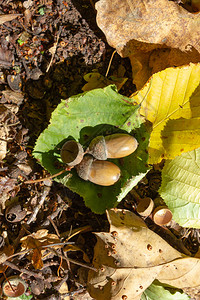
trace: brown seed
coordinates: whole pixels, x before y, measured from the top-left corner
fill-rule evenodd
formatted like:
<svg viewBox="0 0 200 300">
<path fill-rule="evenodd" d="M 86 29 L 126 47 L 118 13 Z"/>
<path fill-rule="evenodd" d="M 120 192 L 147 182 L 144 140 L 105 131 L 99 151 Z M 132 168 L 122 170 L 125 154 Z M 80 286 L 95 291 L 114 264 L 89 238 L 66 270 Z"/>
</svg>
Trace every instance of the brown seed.
<svg viewBox="0 0 200 300">
<path fill-rule="evenodd" d="M 85 180 L 89 180 L 95 184 L 104 186 L 108 186 L 112 185 L 118 181 L 120 177 L 121 172 L 118 166 L 117 166 L 113 163 L 106 161 L 94 160 L 94 158 L 90 155 L 85 155 L 83 159 L 80 164 L 76 166 L 76 169 L 79 176 L 80 177 Z"/>
<path fill-rule="evenodd" d="M 89 147 L 88 152 L 89 153 L 91 154 L 96 158 L 100 160 L 105 160 L 108 158 L 120 158 L 125 157 L 131 154 L 137 149 L 138 145 L 138 143 L 136 139 L 132 136 L 128 134 L 120 133 L 115 134 L 109 135 L 105 137 L 101 136 L 99 136 L 93 139 Z"/>
</svg>

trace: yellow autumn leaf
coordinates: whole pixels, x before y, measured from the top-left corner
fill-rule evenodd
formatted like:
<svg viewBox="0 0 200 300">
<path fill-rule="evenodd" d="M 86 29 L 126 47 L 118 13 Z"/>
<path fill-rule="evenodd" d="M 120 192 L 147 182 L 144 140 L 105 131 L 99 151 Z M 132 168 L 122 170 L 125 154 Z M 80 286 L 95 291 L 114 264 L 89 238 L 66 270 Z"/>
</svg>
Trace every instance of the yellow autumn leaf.
<svg viewBox="0 0 200 300">
<path fill-rule="evenodd" d="M 161 162 L 162 158 L 171 159 L 184 152 L 190 151 L 199 147 L 200 147 L 200 89 L 197 89 L 200 83 L 200 63 L 176 68 L 169 68 L 157 73 L 153 75 L 149 83 L 140 91 L 135 95 L 133 95 L 134 100 L 141 104 L 141 113 L 146 119 L 152 123 L 152 132 L 150 137 L 149 152 L 149 163 L 156 163 Z"/>
</svg>

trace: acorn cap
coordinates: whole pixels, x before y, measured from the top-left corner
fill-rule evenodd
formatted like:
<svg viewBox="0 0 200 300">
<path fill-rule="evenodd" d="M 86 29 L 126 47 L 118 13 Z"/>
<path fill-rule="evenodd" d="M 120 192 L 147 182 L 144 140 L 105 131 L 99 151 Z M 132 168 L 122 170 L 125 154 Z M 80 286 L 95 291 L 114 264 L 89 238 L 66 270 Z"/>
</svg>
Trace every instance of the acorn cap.
<svg viewBox="0 0 200 300">
<path fill-rule="evenodd" d="M 138 213 L 139 214 L 144 217 L 148 217 L 152 212 L 154 207 L 154 203 L 152 199 L 148 197 L 145 197 L 140 200 L 138 205 L 137 206 L 136 210 Z"/>
<path fill-rule="evenodd" d="M 63 162 L 70 166 L 74 166 L 80 163 L 83 158 L 84 154 L 84 151 L 81 145 L 77 142 L 73 140 L 69 140 L 62 146 L 60 155 Z"/>
<path fill-rule="evenodd" d="M 9 299 L 15 298 L 16 299 L 15 297 L 19 297 L 24 294 L 27 288 L 27 285 L 25 281 L 19 277 L 17 276 L 10 276 L 12 277 L 8 277 L 6 281 L 4 281 L 2 288 L 3 292 L 5 296 L 9 297 Z"/>
<path fill-rule="evenodd" d="M 81 162 L 75 167 L 78 175 L 79 175 L 79 177 L 87 181 L 88 180 L 91 167 L 92 163 L 93 163 L 94 159 L 91 155 L 85 155 Z"/>
<path fill-rule="evenodd" d="M 107 158 L 107 153 L 105 140 L 104 136 L 96 136 L 91 142 L 89 146 L 89 147 L 86 152 L 90 154 L 96 158 L 97 159 L 102 160 L 106 160 Z"/>
<path fill-rule="evenodd" d="M 153 220 L 155 224 L 156 222 L 156 224 L 161 226 L 169 224 L 172 219 L 173 216 L 171 211 L 170 210 L 170 209 L 165 206 L 160 206 L 156 208 L 153 212 Z"/>
</svg>

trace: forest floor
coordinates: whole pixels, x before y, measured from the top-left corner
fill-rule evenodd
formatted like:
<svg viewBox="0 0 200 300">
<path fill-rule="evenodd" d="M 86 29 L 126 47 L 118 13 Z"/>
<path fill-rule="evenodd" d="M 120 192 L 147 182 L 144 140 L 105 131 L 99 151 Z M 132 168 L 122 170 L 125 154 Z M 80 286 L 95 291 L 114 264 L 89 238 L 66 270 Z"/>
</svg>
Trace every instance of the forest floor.
<svg viewBox="0 0 200 300">
<path fill-rule="evenodd" d="M 32 156 L 33 147 L 39 135 L 47 127 L 52 112 L 61 100 L 80 93 L 85 83 L 83 76 L 97 69 L 100 74 L 105 75 L 112 54 L 114 50 L 106 43 L 106 39 L 96 23 L 96 13 L 92 1 L 69 0 L 65 1 L 59 0 L 20 1 L 0 0 L 0 14 L 19 14 L 11 20 L 0 21 L 0 116 L 1 120 L 0 135 L 0 168 L 0 198 L 1 252 L 7 246 L 7 256 L 20 251 L 20 239 L 25 235 L 34 233 L 42 229 L 66 238 L 75 230 L 81 231 L 70 240 L 83 251 L 70 251 L 69 257 L 77 263 L 71 263 L 67 260 L 61 264 L 61 257 L 53 252 L 44 259 L 42 268 L 35 270 L 31 264 L 27 253 L 15 256 L 11 263 L 7 261 L 0 269 L 1 273 L 0 282 L 1 286 L 6 277 L 19 274 L 29 285 L 33 299 L 91 299 L 85 288 L 85 275 L 79 265 L 84 264 L 83 253 L 87 254 L 88 258 L 92 263 L 93 251 L 96 240 L 91 232 L 108 230 L 108 223 L 106 215 L 96 215 L 86 208 L 82 199 L 62 185 L 52 181 L 44 181 L 26 184 L 27 180 L 36 180 L 48 176 L 47 172 L 38 164 Z M 119 93 L 128 96 L 135 91 L 132 83 L 130 66 L 127 59 L 122 59 L 117 53 L 113 60 L 109 73 L 114 74 L 121 65 L 125 68 L 125 76 L 128 80 Z M 139 189 L 142 194 L 155 197 L 160 183 L 160 173 L 154 169 L 147 178 L 140 184 Z M 191 230 L 185 239 L 185 246 L 194 252 L 199 248 L 199 237 Z M 133 209 L 129 196 L 119 206 L 126 208 Z M 67 288 L 60 290 L 67 281 Z M 180 234 L 185 235 L 185 231 Z"/>
</svg>

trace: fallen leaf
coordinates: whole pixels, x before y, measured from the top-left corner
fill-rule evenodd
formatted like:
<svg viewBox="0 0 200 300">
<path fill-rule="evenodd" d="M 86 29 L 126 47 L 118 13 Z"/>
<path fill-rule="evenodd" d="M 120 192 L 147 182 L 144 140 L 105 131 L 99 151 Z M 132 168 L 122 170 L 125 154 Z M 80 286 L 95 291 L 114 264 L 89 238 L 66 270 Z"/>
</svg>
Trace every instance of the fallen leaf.
<svg viewBox="0 0 200 300">
<path fill-rule="evenodd" d="M 3 92 L 2 90 L 3 98 L 2 96 L 3 100 L 3 101 L 15 104 L 19 106 L 22 104 L 24 97 L 25 96 L 21 93 L 10 90 L 4 90 Z"/>
<path fill-rule="evenodd" d="M 198 37 L 200 32 L 200 13 L 191 13 L 186 10 L 173 1 L 163 0 L 139 0 L 135 1 L 117 0 L 101 0 L 96 3 L 97 15 L 97 23 L 106 36 L 108 43 L 123 57 L 129 57 L 131 62 L 133 73 L 133 82 L 136 86 L 138 90 L 145 84 L 151 75 L 168 67 L 185 65 L 191 62 L 196 63 L 200 61 L 200 45 Z"/>
<path fill-rule="evenodd" d="M 163 300 L 187 300 L 191 299 L 190 297 L 182 292 L 172 288 L 165 288 L 165 287 L 161 285 L 161 283 L 156 280 L 156 281 L 153 282 L 149 287 L 143 294 L 141 298 L 141 300 L 158 300 L 156 299 Z"/>
<path fill-rule="evenodd" d="M 6 245 L 1 249 L 0 256 L 0 273 L 4 273 L 7 268 L 7 266 L 6 265 L 2 265 L 8 258 L 10 256 L 14 253 L 14 249 L 12 245 Z"/>
<path fill-rule="evenodd" d="M 141 295 L 146 288 L 150 285 L 159 274 L 164 264 L 173 261 L 178 258 L 184 257 L 184 255 L 172 248 L 169 244 L 148 228 L 144 222 L 140 218 L 130 211 L 112 209 L 107 212 L 110 228 L 110 232 L 108 233 L 104 232 L 95 234 L 97 238 L 97 243 L 95 246 L 93 264 L 97 271 L 97 272 L 90 270 L 88 277 L 88 292 L 97 300 L 104 299 L 109 300 L 122 299 L 122 295 L 126 295 L 128 299 L 132 300 Z"/>
<path fill-rule="evenodd" d="M 59 289 L 60 290 L 58 290 L 61 295 L 64 294 L 65 294 L 69 292 L 68 286 L 66 282 L 67 281 L 63 282 Z M 70 296 L 66 296 L 64 295 L 63 298 L 64 296 L 63 300 L 70 300 Z"/>
<path fill-rule="evenodd" d="M 60 243 L 60 241 L 57 235 L 53 234 L 48 234 L 48 230 L 44 229 L 41 229 L 36 232 L 22 238 L 21 238 L 20 242 L 22 243 L 21 249 L 22 247 L 22 251 L 30 249 L 30 258 L 35 269 L 40 269 L 43 267 L 42 254 L 45 250 L 45 246 L 47 246 L 53 244 Z M 55 246 L 55 248 L 57 247 L 59 246 Z"/>
<path fill-rule="evenodd" d="M 166 48 L 162 49 L 156 49 L 152 51 L 148 52 L 143 52 L 139 51 L 129 56 L 132 67 L 132 71 L 133 83 L 137 86 L 137 90 L 141 89 L 151 76 L 152 75 L 167 68 L 180 66 L 188 64 L 191 62 L 195 63 L 200 62 L 200 55 L 197 50 L 193 49 L 188 52 L 183 52 L 178 49 L 173 49 Z"/>
<path fill-rule="evenodd" d="M 3 47 L 0 47 L 0 66 L 5 67 L 3 68 L 7 68 L 11 67 L 12 63 L 13 59 L 14 61 L 14 56 L 12 52 L 9 50 Z"/>
<path fill-rule="evenodd" d="M 153 75 L 150 82 L 140 91 L 132 96 L 136 101 L 141 104 L 141 113 L 145 118 L 147 120 L 151 122 L 153 130 L 150 137 L 149 152 L 149 163 L 155 163 L 160 162 L 163 158 L 172 159 L 181 153 L 189 151 L 199 147 L 200 145 L 200 110 L 199 99 L 200 91 L 198 87 L 200 82 L 200 64 L 191 64 L 188 66 L 173 68 L 169 68 Z"/>
<path fill-rule="evenodd" d="M 124 57 L 128 56 L 139 49 L 142 51 L 147 52 L 157 48 L 161 48 L 163 45 L 172 48 L 178 48 L 182 51 L 190 51 L 193 47 L 200 53 L 200 44 L 199 40 L 200 28 L 200 13 L 192 14 L 173 1 L 163 0 L 139 0 L 135 1 L 119 0 L 101 0 L 96 3 L 97 15 L 97 23 L 106 36 L 108 43 L 117 50 L 120 55 Z"/>
<path fill-rule="evenodd" d="M 11 21 L 21 15 L 19 14 L 1 14 L 0 17 L 0 25 L 6 22 Z"/>
<path fill-rule="evenodd" d="M 161 196 L 169 207 L 173 214 L 173 219 L 181 225 L 181 226 L 186 227 L 200 228 L 200 222 L 199 218 L 200 210 L 200 188 L 199 184 L 200 170 L 200 148 L 183 154 L 170 161 L 167 161 L 162 171 L 162 183 L 159 192 Z"/>
<path fill-rule="evenodd" d="M 17 180 L 15 179 L 11 179 L 5 176 L 6 177 L 0 177 L 0 204 L 1 210 L 0 208 L 1 213 L 5 208 L 5 205 L 6 201 L 11 197 L 10 192 L 14 190 L 16 186 L 17 182 Z"/>
<path fill-rule="evenodd" d="M 159 281 L 168 285 L 177 287 L 178 288 L 194 287 L 199 286 L 200 281 L 199 280 L 200 262 L 199 258 L 190 257 L 186 257 L 184 258 L 175 260 L 174 262 L 168 263 L 164 265 L 159 274 L 157 278 Z"/>
</svg>

